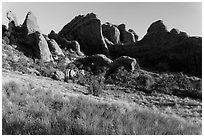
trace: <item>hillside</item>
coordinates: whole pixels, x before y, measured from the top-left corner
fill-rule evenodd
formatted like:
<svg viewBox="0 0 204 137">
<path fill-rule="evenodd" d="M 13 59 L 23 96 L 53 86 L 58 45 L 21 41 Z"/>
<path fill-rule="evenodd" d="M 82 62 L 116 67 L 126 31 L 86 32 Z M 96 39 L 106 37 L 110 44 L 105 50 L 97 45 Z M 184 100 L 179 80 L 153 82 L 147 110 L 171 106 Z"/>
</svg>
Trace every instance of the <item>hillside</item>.
<svg viewBox="0 0 204 137">
<path fill-rule="evenodd" d="M 202 39 L 197 37 L 190 37 L 186 33 L 173 29 L 169 32 L 161 20 L 155 22 L 148 28 L 147 33 L 144 38 L 139 41 L 136 33 L 132 29 L 127 30 L 125 24 L 116 25 L 109 23 L 101 24 L 101 22 L 94 13 L 76 16 L 73 20 L 66 24 L 59 33 L 52 31 L 48 34 L 43 34 L 40 29 L 37 22 L 37 18 L 32 12 L 28 12 L 22 25 L 17 25 L 17 19 L 13 13 L 9 10 L 7 17 L 9 21 L 8 28 L 4 25 L 2 25 L 2 93 L 3 98 L 2 113 L 2 130 L 3 134 L 101 134 L 167 134 L 201 134 L 202 124 L 202 93 L 201 88 L 202 80 L 201 76 L 202 72 Z"/>
</svg>

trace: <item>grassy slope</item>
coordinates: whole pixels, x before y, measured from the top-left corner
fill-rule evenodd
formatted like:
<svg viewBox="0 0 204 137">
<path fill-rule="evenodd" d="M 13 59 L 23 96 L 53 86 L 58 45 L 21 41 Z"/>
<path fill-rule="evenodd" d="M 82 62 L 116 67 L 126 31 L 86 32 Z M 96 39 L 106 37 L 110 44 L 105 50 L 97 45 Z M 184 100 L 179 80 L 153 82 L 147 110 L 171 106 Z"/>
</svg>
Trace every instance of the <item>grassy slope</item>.
<svg viewBox="0 0 204 137">
<path fill-rule="evenodd" d="M 165 115 L 158 112 L 153 112 L 135 105 L 125 103 L 117 101 L 104 101 L 99 98 L 91 96 L 85 96 L 79 93 L 76 97 L 73 93 L 65 94 L 65 91 L 60 91 L 64 88 L 59 88 L 54 84 L 56 81 L 45 80 L 43 81 L 52 84 L 56 87 L 51 90 L 47 88 L 38 88 L 39 84 L 35 87 L 36 82 L 22 86 L 22 83 L 8 82 L 12 79 L 6 80 L 3 83 L 3 89 L 2 94 L 3 98 L 2 119 L 3 128 L 2 130 L 3 134 L 151 134 L 201 134 L 201 128 L 185 122 L 184 120 L 178 117 Z M 76 86 L 72 86 L 72 88 L 76 88 Z M 79 88 L 76 90 L 84 90 Z M 65 90 L 71 90 L 70 88 Z"/>
</svg>

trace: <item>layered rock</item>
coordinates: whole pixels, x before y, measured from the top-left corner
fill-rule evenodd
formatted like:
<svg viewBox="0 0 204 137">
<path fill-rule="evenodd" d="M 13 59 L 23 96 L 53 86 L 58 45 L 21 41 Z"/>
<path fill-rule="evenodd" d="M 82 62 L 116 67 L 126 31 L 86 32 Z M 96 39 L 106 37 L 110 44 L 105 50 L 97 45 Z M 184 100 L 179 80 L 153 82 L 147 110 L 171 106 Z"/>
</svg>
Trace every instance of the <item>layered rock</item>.
<svg viewBox="0 0 204 137">
<path fill-rule="evenodd" d="M 124 24 L 120 24 L 118 27 L 118 28 L 120 32 L 120 39 L 122 43 L 131 43 L 136 42 L 136 38 L 135 40 L 136 36 L 137 38 L 136 33 L 129 31 L 126 30 L 126 25 Z"/>
<path fill-rule="evenodd" d="M 201 77 L 202 71 L 202 39 L 197 37 L 189 37 L 186 33 L 173 29 L 170 33 L 166 28 L 166 27 L 161 20 L 160 20 L 151 24 L 147 31 L 147 33 L 144 38 L 136 43 L 122 44 L 117 44 L 113 45 L 109 44 L 110 55 L 115 58 L 125 55 L 136 58 L 141 67 L 144 67 L 152 70 L 163 71 L 179 72 L 183 72 L 187 74 L 190 74 Z"/>
<path fill-rule="evenodd" d="M 48 44 L 43 35 L 38 25 L 36 16 L 31 12 L 28 12 L 25 19 L 23 24 L 22 27 L 18 27 L 17 29 L 18 37 L 18 42 L 20 45 L 18 48 L 23 51 L 26 52 L 27 55 L 36 57 L 41 60 L 47 62 L 53 61 L 53 59 L 50 51 L 48 47 Z"/>
<path fill-rule="evenodd" d="M 48 44 L 49 49 L 51 52 L 53 57 L 54 56 L 64 56 L 64 54 L 61 49 L 57 43 L 54 39 L 50 39 L 46 36 L 44 36 Z"/>
<path fill-rule="evenodd" d="M 51 31 L 49 35 L 48 33 L 48 36 L 50 39 L 54 39 L 60 46 L 62 49 L 71 49 L 76 52 L 79 56 L 83 56 L 84 55 L 81 51 L 79 43 L 75 40 L 69 41 L 65 38 L 61 37 L 53 31 Z"/>
<path fill-rule="evenodd" d="M 101 25 L 101 21 L 97 18 L 95 14 L 91 13 L 92 14 L 87 14 L 86 16 L 82 15 L 80 15 L 76 17 L 70 22 L 64 26 L 60 32 L 58 33 L 61 37 L 65 37 L 66 39 L 70 41 L 75 40 L 80 44 L 82 52 L 83 52 L 88 55 L 100 54 L 104 54 L 107 55 L 108 53 L 108 49 L 103 37 L 102 32 Z"/>
<path fill-rule="evenodd" d="M 116 44 L 120 43 L 120 32 L 118 28 L 114 25 L 109 23 L 106 23 L 102 25 L 102 32 L 104 37 L 105 37 L 113 43 Z"/>
</svg>

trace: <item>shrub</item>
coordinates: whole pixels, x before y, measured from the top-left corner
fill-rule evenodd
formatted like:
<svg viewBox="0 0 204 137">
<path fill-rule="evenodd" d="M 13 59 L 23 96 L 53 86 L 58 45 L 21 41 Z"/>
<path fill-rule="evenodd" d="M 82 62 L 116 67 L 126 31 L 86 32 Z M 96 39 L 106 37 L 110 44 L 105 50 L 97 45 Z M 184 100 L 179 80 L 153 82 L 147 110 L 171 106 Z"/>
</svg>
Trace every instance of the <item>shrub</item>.
<svg viewBox="0 0 204 137">
<path fill-rule="evenodd" d="M 55 72 L 56 71 L 55 66 L 56 65 L 51 62 L 44 62 L 40 60 L 39 59 L 33 67 L 35 67 L 33 68 L 40 72 L 41 75 L 47 77 L 51 77 L 53 72 Z"/>
<path fill-rule="evenodd" d="M 201 127 L 196 126 L 189 123 L 178 117 L 165 115 L 142 108 L 137 108 L 140 106 L 133 106 L 136 108 L 129 110 L 124 104 L 104 102 L 93 100 L 86 96 L 69 96 L 62 94 L 59 92 L 55 93 L 54 91 L 47 91 L 40 89 L 21 88 L 18 84 L 12 82 L 7 84 L 3 85 L 2 96 L 3 101 L 2 108 L 2 133 L 5 135 L 18 135 L 26 134 L 33 135 L 56 135 L 65 134 L 69 135 L 71 134 L 76 135 L 83 134 L 94 135 L 101 134 L 99 135 L 114 134 L 122 135 L 133 134 L 141 134 L 139 135 L 147 134 L 151 135 L 155 134 L 159 135 L 170 134 L 195 134 L 201 134 Z M 20 104 L 20 102 L 25 101 L 24 105 Z M 19 98 L 14 100 L 14 97 Z"/>
<path fill-rule="evenodd" d="M 128 72 L 128 71 L 122 68 L 120 68 L 116 71 L 117 72 L 112 74 L 107 78 L 106 79 L 106 83 L 114 84 L 118 84 L 117 85 L 133 89 L 141 90 L 145 92 L 150 92 L 155 82 L 154 78 L 150 75 L 148 74 L 144 74 L 137 70 L 132 73 L 133 72 Z"/>
<path fill-rule="evenodd" d="M 99 76 L 92 76 L 90 81 L 88 90 L 90 94 L 95 95 L 93 96 L 97 96 L 102 93 L 102 92 L 104 88 L 104 79 L 102 75 L 97 75 Z"/>
</svg>

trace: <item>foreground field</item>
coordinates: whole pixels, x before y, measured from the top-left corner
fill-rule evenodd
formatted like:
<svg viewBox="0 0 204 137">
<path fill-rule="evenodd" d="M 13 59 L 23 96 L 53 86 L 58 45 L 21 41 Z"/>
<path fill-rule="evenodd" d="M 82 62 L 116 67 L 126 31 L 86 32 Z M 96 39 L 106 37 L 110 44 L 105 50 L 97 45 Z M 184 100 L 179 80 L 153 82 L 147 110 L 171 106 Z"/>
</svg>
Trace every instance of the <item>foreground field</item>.
<svg viewBox="0 0 204 137">
<path fill-rule="evenodd" d="M 151 135 L 156 134 L 201 134 L 201 124 L 194 124 L 181 117 L 174 114 L 164 114 L 158 109 L 149 109 L 148 107 L 144 107 L 137 102 L 133 102 L 126 96 L 126 101 L 124 98 L 125 94 L 111 94 L 110 91 L 108 96 L 106 90 L 98 97 L 90 95 L 83 95 L 88 92 L 86 87 L 71 83 L 66 83 L 52 80 L 48 78 L 38 77 L 30 75 L 20 74 L 13 72 L 8 72 L 4 70 L 3 73 L 3 89 L 2 93 L 3 98 L 2 121 L 3 127 L 2 134 L 121 134 L 147 134 Z"/>
</svg>

